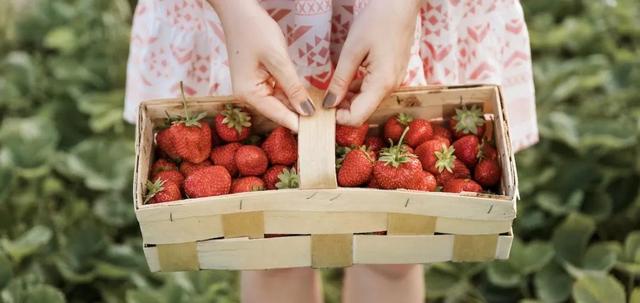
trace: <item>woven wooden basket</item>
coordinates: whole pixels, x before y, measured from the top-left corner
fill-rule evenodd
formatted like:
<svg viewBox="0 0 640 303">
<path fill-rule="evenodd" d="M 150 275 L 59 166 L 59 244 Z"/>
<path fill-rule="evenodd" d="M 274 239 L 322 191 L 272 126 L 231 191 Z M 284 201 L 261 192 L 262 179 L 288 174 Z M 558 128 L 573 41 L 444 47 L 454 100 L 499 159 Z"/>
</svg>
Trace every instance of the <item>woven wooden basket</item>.
<svg viewBox="0 0 640 303">
<path fill-rule="evenodd" d="M 143 205 L 144 187 L 153 158 L 154 128 L 167 114 L 180 114 L 182 107 L 180 99 L 146 101 L 141 103 L 136 134 L 136 163 L 134 181 L 134 207 L 143 237 L 144 252 L 151 271 L 190 271 L 204 269 L 246 270 L 297 267 L 345 267 L 354 264 L 411 264 L 450 261 L 482 261 L 508 258 L 512 240 L 511 226 L 516 214 L 517 174 L 499 87 L 487 85 L 449 87 L 426 87 L 402 89 L 384 99 L 369 121 L 371 132 L 376 132 L 389 116 L 402 112 L 426 119 L 449 118 L 461 103 L 481 106 L 489 121 L 487 127 L 494 132 L 502 171 L 499 195 L 468 193 L 456 194 L 448 193 L 337 187 L 334 163 L 335 110 L 319 110 L 312 118 L 301 118 L 298 137 L 301 186 L 297 189 L 262 191 L 192 199 L 160 204 Z M 229 97 L 190 98 L 189 105 L 193 112 L 205 111 L 210 116 L 221 110 L 224 103 L 238 102 Z M 258 113 L 252 111 L 254 131 L 266 132 L 276 126 Z M 372 234 L 386 230 L 386 235 Z"/>
</svg>

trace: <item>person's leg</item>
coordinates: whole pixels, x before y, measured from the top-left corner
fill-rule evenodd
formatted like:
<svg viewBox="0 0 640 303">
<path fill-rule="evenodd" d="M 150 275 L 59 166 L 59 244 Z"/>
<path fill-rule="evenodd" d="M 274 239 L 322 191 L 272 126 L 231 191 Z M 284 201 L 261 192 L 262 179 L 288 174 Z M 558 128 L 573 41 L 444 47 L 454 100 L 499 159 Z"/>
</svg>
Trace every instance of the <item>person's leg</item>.
<svg viewBox="0 0 640 303">
<path fill-rule="evenodd" d="M 322 291 L 321 278 L 317 272 L 310 268 L 293 268 L 289 269 L 278 269 L 258 271 L 243 271 L 241 274 L 241 300 L 245 303 L 252 303 L 256 302 L 265 303 L 275 302 L 279 303 L 296 302 L 304 302 L 317 303 L 322 302 Z"/>
<path fill-rule="evenodd" d="M 369 303 L 384 302 L 401 302 L 406 303 L 423 302 L 425 297 L 424 271 L 422 265 L 355 265 L 346 269 L 344 278 L 342 300 L 345 303 L 356 303 L 365 302 Z"/>
</svg>

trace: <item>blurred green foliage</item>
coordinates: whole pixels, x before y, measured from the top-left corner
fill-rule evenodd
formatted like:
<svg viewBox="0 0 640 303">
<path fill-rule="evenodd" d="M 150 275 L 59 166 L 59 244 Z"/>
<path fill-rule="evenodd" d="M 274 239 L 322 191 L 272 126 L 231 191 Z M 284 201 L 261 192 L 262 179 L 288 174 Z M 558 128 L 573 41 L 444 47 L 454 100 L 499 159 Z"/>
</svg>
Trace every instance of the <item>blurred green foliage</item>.
<svg viewBox="0 0 640 303">
<path fill-rule="evenodd" d="M 142 252 L 140 235 L 131 206 L 131 172 L 133 165 L 133 128 L 122 121 L 123 91 L 131 15 L 133 3 L 123 0 L 8 1 L 0 1 L 0 302 L 238 302 L 238 281 L 236 273 L 219 271 L 167 274 L 149 274 Z M 518 154 L 521 199 L 514 231 L 517 237 L 509 260 L 483 264 L 438 264 L 427 267 L 427 294 L 430 301 L 457 302 L 640 302 L 640 63 L 640 3 L 636 0 L 538 0 L 524 2 L 533 48 L 541 142 L 533 148 Z M 339 302 L 341 273 L 337 270 L 323 271 L 326 298 L 330 302 Z"/>
</svg>

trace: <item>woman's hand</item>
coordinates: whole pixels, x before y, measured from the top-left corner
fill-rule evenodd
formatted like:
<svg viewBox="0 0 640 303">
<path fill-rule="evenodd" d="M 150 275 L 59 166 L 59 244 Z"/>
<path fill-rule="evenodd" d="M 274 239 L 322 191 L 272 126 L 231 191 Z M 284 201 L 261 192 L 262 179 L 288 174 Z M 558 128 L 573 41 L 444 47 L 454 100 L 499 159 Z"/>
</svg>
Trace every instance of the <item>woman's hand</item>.
<svg viewBox="0 0 640 303">
<path fill-rule="evenodd" d="M 279 26 L 255 0 L 234 1 L 230 0 L 209 0 L 221 20 L 224 30 L 231 74 L 233 91 L 237 98 L 247 102 L 268 118 L 294 131 L 298 129 L 298 116 L 296 112 L 302 115 L 312 115 L 315 111 L 314 105 L 309 98 L 308 93 L 297 75 L 295 68 L 287 52 L 287 44 Z"/>
<path fill-rule="evenodd" d="M 337 112 L 337 123 L 355 126 L 363 124 L 385 96 L 400 85 L 405 75 L 410 55 L 410 51 L 414 38 L 415 24 L 422 1 L 418 0 L 387 1 L 379 0 L 372 0 L 361 14 L 357 16 L 344 43 L 337 65 L 326 96 L 323 102 L 325 108 L 333 107 L 343 102 L 348 92 L 356 92 L 350 105 L 343 104 Z M 353 80 L 359 68 L 362 68 L 365 74 L 361 84 Z"/>
</svg>

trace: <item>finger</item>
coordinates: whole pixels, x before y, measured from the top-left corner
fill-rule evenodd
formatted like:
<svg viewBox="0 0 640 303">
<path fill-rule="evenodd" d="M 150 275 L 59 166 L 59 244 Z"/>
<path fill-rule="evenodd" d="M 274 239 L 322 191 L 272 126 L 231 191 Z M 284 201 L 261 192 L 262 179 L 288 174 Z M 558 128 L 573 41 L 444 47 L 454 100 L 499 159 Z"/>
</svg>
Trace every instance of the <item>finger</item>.
<svg viewBox="0 0 640 303">
<path fill-rule="evenodd" d="M 273 96 L 286 106 L 289 110 L 294 111 L 296 110 L 291 106 L 291 105 L 283 90 L 278 86 L 276 86 L 273 91 Z"/>
<path fill-rule="evenodd" d="M 279 100 L 275 97 L 271 96 L 254 96 L 252 97 L 248 97 L 246 101 L 256 110 L 272 121 L 289 129 L 295 133 L 298 131 L 298 115 L 290 110 Z"/>
<path fill-rule="evenodd" d="M 366 50 L 362 47 L 356 47 L 347 41 L 344 45 L 339 58 L 336 68 L 334 72 L 326 95 L 323 101 L 323 107 L 328 108 L 335 107 L 341 102 L 349 88 L 350 83 L 354 77 L 356 72 L 366 56 Z"/>
<path fill-rule="evenodd" d="M 386 76 L 385 77 L 377 78 L 370 74 L 364 79 L 361 92 L 352 99 L 351 106 L 347 109 L 339 109 L 336 114 L 336 119 L 338 124 L 354 126 L 358 126 L 365 122 L 368 118 L 376 109 L 382 100 L 394 87 L 394 81 Z"/>
<path fill-rule="evenodd" d="M 287 55 L 274 55 L 265 59 L 265 66 L 267 69 L 275 79 L 284 92 L 292 107 L 300 114 L 306 116 L 312 115 L 315 111 L 315 107 L 309 97 L 308 93 L 303 84 L 300 80 L 291 61 Z"/>
</svg>

